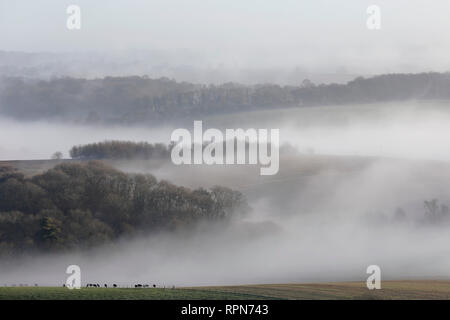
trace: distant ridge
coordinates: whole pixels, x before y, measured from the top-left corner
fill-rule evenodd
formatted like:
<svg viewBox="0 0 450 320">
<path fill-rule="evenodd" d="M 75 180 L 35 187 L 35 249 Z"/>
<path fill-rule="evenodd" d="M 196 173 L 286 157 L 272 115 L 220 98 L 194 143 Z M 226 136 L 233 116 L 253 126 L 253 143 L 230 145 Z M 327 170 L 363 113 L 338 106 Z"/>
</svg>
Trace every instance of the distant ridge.
<svg viewBox="0 0 450 320">
<path fill-rule="evenodd" d="M 245 85 L 234 83 L 227 83 L 220 85 L 202 85 L 185 82 L 179 82 L 167 78 L 151 79 L 145 76 L 111 77 L 90 80 L 71 78 L 57 78 L 49 80 L 33 80 L 14 77 L 3 78 L 0 83 L 0 115 L 22 120 L 59 120 L 83 123 L 113 123 L 130 124 L 142 122 L 159 124 L 176 120 L 189 120 L 204 116 L 244 111 L 293 107 L 353 104 L 411 100 L 450 99 L 450 73 L 437 73 L 432 72 L 416 74 L 387 74 L 367 78 L 359 77 L 345 84 L 326 84 L 317 85 L 306 79 L 297 86 L 282 86 L 274 84 Z"/>
</svg>

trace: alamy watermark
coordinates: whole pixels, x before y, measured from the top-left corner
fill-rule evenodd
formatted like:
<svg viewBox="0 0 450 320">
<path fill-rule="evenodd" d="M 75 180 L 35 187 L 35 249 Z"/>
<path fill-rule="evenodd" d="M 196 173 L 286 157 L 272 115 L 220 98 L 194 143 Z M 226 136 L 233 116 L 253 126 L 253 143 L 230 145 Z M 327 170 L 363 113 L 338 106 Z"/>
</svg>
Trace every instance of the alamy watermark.
<svg viewBox="0 0 450 320">
<path fill-rule="evenodd" d="M 381 10 L 379 6 L 377 5 L 371 5 L 367 8 L 366 13 L 369 15 L 367 21 L 366 20 L 366 25 L 369 30 L 377 30 L 381 29 Z"/>
<path fill-rule="evenodd" d="M 171 157 L 172 161 L 175 165 L 190 164 L 224 165 L 241 164 L 260 165 L 260 175 L 276 175 L 279 169 L 279 129 L 226 129 L 224 134 L 220 129 L 210 128 L 203 132 L 203 125 L 202 121 L 194 121 L 193 138 L 189 130 L 182 128 L 177 129 L 172 132 L 171 140 L 174 145 L 171 152 Z"/>
<path fill-rule="evenodd" d="M 77 265 L 69 265 L 66 270 L 66 274 L 69 274 L 69 277 L 67 277 L 65 285 L 68 289 L 80 289 L 81 287 L 81 268 Z"/>
<path fill-rule="evenodd" d="M 371 265 L 367 267 L 366 272 L 366 273 L 371 275 L 367 278 L 366 284 L 368 289 L 371 290 L 377 289 L 381 289 L 381 270 L 379 266 L 377 265 Z"/>
<path fill-rule="evenodd" d="M 67 29 L 72 30 L 80 30 L 81 28 L 81 8 L 77 5 L 71 5 L 67 7 L 66 12 L 69 15 L 67 19 L 66 24 Z"/>
</svg>

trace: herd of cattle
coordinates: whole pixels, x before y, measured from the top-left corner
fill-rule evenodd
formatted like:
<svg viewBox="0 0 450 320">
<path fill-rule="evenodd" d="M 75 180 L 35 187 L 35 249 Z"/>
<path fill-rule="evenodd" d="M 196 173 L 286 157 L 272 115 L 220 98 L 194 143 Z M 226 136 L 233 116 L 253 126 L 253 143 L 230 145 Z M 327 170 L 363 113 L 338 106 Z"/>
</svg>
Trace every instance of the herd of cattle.
<svg viewBox="0 0 450 320">
<path fill-rule="evenodd" d="M 100 287 L 109 288 L 138 288 L 157 288 L 156 284 L 151 285 L 147 284 L 137 284 L 130 286 L 118 286 L 117 284 L 113 284 L 109 286 L 107 285 L 109 284 L 105 284 L 102 286 L 99 284 L 88 283 L 87 285 L 86 283 L 86 288 L 102 288 Z M 18 285 L 14 284 L 10 285 L 4 284 L 4 287 L 27 287 L 30 285 L 26 284 L 20 284 Z M 165 289 L 167 288 L 174 289 L 175 289 L 175 286 L 169 287 L 163 286 L 165 287 L 160 287 Z M 38 288 L 38 284 L 34 284 L 33 286 Z M 66 287 L 66 283 L 61 286 Z"/>
<path fill-rule="evenodd" d="M 135 283 L 134 288 L 150 288 L 150 285 L 148 284 L 136 284 Z M 100 284 L 93 284 L 89 283 L 85 286 L 88 288 L 90 287 L 99 288 L 101 287 Z M 113 284 L 112 286 L 113 288 L 117 288 L 118 287 L 117 284 Z M 108 285 L 106 284 L 104 284 L 104 288 L 108 288 Z M 151 286 L 154 288 L 156 288 L 156 285 L 154 284 Z M 62 285 L 65 286 L 65 285 L 66 284 Z"/>
</svg>

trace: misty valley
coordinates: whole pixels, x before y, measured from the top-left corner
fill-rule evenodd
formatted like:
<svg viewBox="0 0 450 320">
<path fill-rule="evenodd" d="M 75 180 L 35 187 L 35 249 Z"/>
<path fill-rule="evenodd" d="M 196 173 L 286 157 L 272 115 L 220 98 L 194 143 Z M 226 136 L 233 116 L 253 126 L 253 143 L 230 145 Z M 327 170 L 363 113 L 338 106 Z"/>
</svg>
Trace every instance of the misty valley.
<svg viewBox="0 0 450 320">
<path fill-rule="evenodd" d="M 51 286 L 63 284 L 67 265 L 76 264 L 83 269 L 83 281 L 87 283 L 116 283 L 120 286 L 151 281 L 163 286 L 224 285 L 232 284 L 349 281 L 365 280 L 365 268 L 373 263 L 381 266 L 384 279 L 449 277 L 450 261 L 446 246 L 450 224 L 448 184 L 450 173 L 448 140 L 449 102 L 435 99 L 405 99 L 386 102 L 294 107 L 210 114 L 203 118 L 204 129 L 249 128 L 279 128 L 279 173 L 262 177 L 258 165 L 246 164 L 175 165 L 171 159 L 171 133 L 185 123 L 188 131 L 192 126 L 191 120 L 148 124 L 88 123 L 63 119 L 47 121 L 39 118 L 25 119 L 3 115 L 0 142 L 0 232 L 1 274 L 4 284 L 34 283 Z M 251 145 L 245 144 L 244 152 L 248 152 Z"/>
<path fill-rule="evenodd" d="M 172 319 L 199 318 L 245 318 L 288 319 L 311 310 L 317 317 L 325 312 L 348 317 L 370 309 L 382 315 L 393 314 L 380 304 L 353 302 L 322 308 L 316 303 L 270 300 L 450 300 L 450 39 L 449 0 L 381 0 L 371 4 L 360 1 L 188 0 L 114 1 L 0 0 L 0 310 L 16 315 L 24 312 L 61 317 L 48 303 L 17 304 L 15 300 L 72 300 L 65 310 L 77 310 L 81 317 L 105 317 L 107 312 L 132 316 Z M 418 309 L 431 309 L 416 302 L 398 304 L 404 317 Z M 84 300 L 115 300 L 97 306 Z"/>
</svg>

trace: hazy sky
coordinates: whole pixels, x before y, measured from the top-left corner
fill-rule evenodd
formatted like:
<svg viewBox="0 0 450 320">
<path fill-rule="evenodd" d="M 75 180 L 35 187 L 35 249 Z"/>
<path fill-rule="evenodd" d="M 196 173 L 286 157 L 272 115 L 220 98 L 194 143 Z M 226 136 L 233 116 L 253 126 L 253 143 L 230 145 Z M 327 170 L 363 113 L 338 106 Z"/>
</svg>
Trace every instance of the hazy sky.
<svg viewBox="0 0 450 320">
<path fill-rule="evenodd" d="M 413 72 L 430 70 L 443 71 L 450 70 L 450 62 L 447 58 L 450 51 L 450 38 L 447 33 L 450 28 L 450 2 L 446 0 L 377 0 L 373 1 L 359 0 L 336 1 L 330 0 L 303 1 L 299 0 L 145 0 L 42 0 L 38 1 L 20 0 L 0 0 L 0 50 L 37 52 L 42 51 L 90 51 L 113 52 L 128 50 L 160 50 L 182 54 L 182 49 L 204 57 L 198 61 L 207 65 L 222 65 L 232 67 L 307 67 L 317 70 L 331 72 L 368 72 L 379 73 L 397 71 L 409 71 Z M 81 6 L 82 30 L 70 31 L 66 28 L 67 13 L 66 9 L 71 3 Z M 381 30 L 370 30 L 366 27 L 367 7 L 374 4 L 381 8 Z"/>
</svg>

